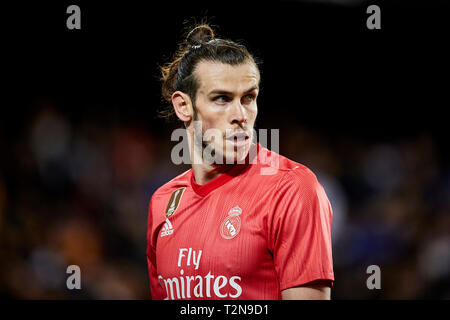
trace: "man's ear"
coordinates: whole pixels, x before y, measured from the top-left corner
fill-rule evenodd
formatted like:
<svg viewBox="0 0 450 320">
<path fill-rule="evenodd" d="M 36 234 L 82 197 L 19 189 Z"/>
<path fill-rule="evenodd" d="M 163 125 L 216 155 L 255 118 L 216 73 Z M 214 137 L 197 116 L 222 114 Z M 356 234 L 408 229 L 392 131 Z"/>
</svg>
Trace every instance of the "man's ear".
<svg viewBox="0 0 450 320">
<path fill-rule="evenodd" d="M 193 115 L 193 111 L 192 104 L 190 97 L 186 94 L 180 91 L 177 91 L 172 94 L 172 103 L 176 114 L 180 120 L 186 123 L 192 120 Z"/>
</svg>

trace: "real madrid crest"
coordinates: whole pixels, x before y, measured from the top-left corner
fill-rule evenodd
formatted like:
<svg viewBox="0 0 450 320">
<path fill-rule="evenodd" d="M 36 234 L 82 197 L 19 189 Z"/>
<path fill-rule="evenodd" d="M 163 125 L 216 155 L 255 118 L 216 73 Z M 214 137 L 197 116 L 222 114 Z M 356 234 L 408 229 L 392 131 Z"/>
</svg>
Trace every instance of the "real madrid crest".
<svg viewBox="0 0 450 320">
<path fill-rule="evenodd" d="M 165 216 L 168 218 L 174 214 L 178 207 L 182 196 L 186 188 L 187 187 L 183 187 L 176 190 L 172 193 L 166 208 Z"/>
<path fill-rule="evenodd" d="M 233 207 L 228 213 L 228 215 L 224 220 L 221 225 L 220 230 L 221 236 L 226 239 L 231 239 L 235 237 L 239 232 L 241 227 L 241 220 L 239 216 L 242 212 L 242 209 L 238 206 Z"/>
</svg>

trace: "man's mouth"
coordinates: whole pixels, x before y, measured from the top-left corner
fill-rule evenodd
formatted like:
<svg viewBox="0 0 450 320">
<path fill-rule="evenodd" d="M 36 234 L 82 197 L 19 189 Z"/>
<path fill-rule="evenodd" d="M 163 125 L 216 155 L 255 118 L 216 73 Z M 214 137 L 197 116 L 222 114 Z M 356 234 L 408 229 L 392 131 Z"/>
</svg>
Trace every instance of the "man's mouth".
<svg viewBox="0 0 450 320">
<path fill-rule="evenodd" d="M 238 147 L 246 144 L 248 139 L 249 139 L 249 135 L 248 134 L 244 132 L 239 132 L 241 133 L 235 133 L 229 136 L 228 136 L 226 140 L 230 141 L 233 144 Z"/>
</svg>

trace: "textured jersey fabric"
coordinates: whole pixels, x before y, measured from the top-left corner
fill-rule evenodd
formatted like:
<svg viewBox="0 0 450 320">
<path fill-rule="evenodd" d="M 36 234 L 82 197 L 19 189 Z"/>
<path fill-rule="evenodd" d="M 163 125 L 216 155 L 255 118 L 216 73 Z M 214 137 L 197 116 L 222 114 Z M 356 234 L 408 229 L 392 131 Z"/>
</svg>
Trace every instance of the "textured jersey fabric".
<svg viewBox="0 0 450 320">
<path fill-rule="evenodd" d="M 282 290 L 302 285 L 315 280 L 329 280 L 331 285 L 334 280 L 331 243 L 331 232 L 332 210 L 324 190 L 312 172 L 304 166 L 275 153 L 257 144 L 257 156 L 250 160 L 250 164 L 240 164 L 204 185 L 196 183 L 191 169 L 165 184 L 154 193 L 150 201 L 147 238 L 147 258 L 152 299 L 245 299 L 249 300 L 280 299 Z"/>
</svg>

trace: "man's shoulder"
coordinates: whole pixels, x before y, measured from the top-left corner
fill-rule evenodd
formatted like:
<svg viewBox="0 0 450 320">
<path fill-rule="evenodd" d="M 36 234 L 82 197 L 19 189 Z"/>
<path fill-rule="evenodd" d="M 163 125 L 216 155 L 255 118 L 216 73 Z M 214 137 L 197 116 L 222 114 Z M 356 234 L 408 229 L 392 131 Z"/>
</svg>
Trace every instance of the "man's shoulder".
<svg viewBox="0 0 450 320">
<path fill-rule="evenodd" d="M 316 175 L 305 165 L 300 163 L 280 154 L 262 147 L 260 154 L 259 152 L 258 166 L 259 170 L 258 175 L 265 176 L 271 180 L 270 176 L 276 180 L 281 182 L 286 180 L 292 183 L 298 183 L 302 184 L 309 183 L 315 183 L 317 179 Z"/>
<path fill-rule="evenodd" d="M 159 199 L 157 198 L 165 197 L 172 194 L 172 192 L 180 188 L 187 187 L 189 184 L 191 169 L 185 171 L 161 186 L 152 194 L 152 200 Z"/>
<path fill-rule="evenodd" d="M 273 204 L 271 208 L 276 208 L 271 212 L 281 217 L 294 217 L 302 212 L 301 210 L 295 210 L 294 207 L 299 209 L 313 206 L 317 203 L 321 204 L 316 208 L 325 208 L 331 212 L 331 208 L 324 189 L 320 183 L 315 173 L 307 166 L 280 155 L 279 158 L 279 168 L 275 176 L 276 178 L 272 190 L 273 197 L 270 202 Z M 311 209 L 312 214 L 318 214 L 319 211 Z"/>
<path fill-rule="evenodd" d="M 280 165 L 282 176 L 280 177 L 276 192 L 280 196 L 291 196 L 298 199 L 327 199 L 325 191 L 323 187 L 320 183 L 315 173 L 309 168 L 307 166 L 291 160 L 283 156 L 285 162 L 284 167 Z"/>
</svg>

